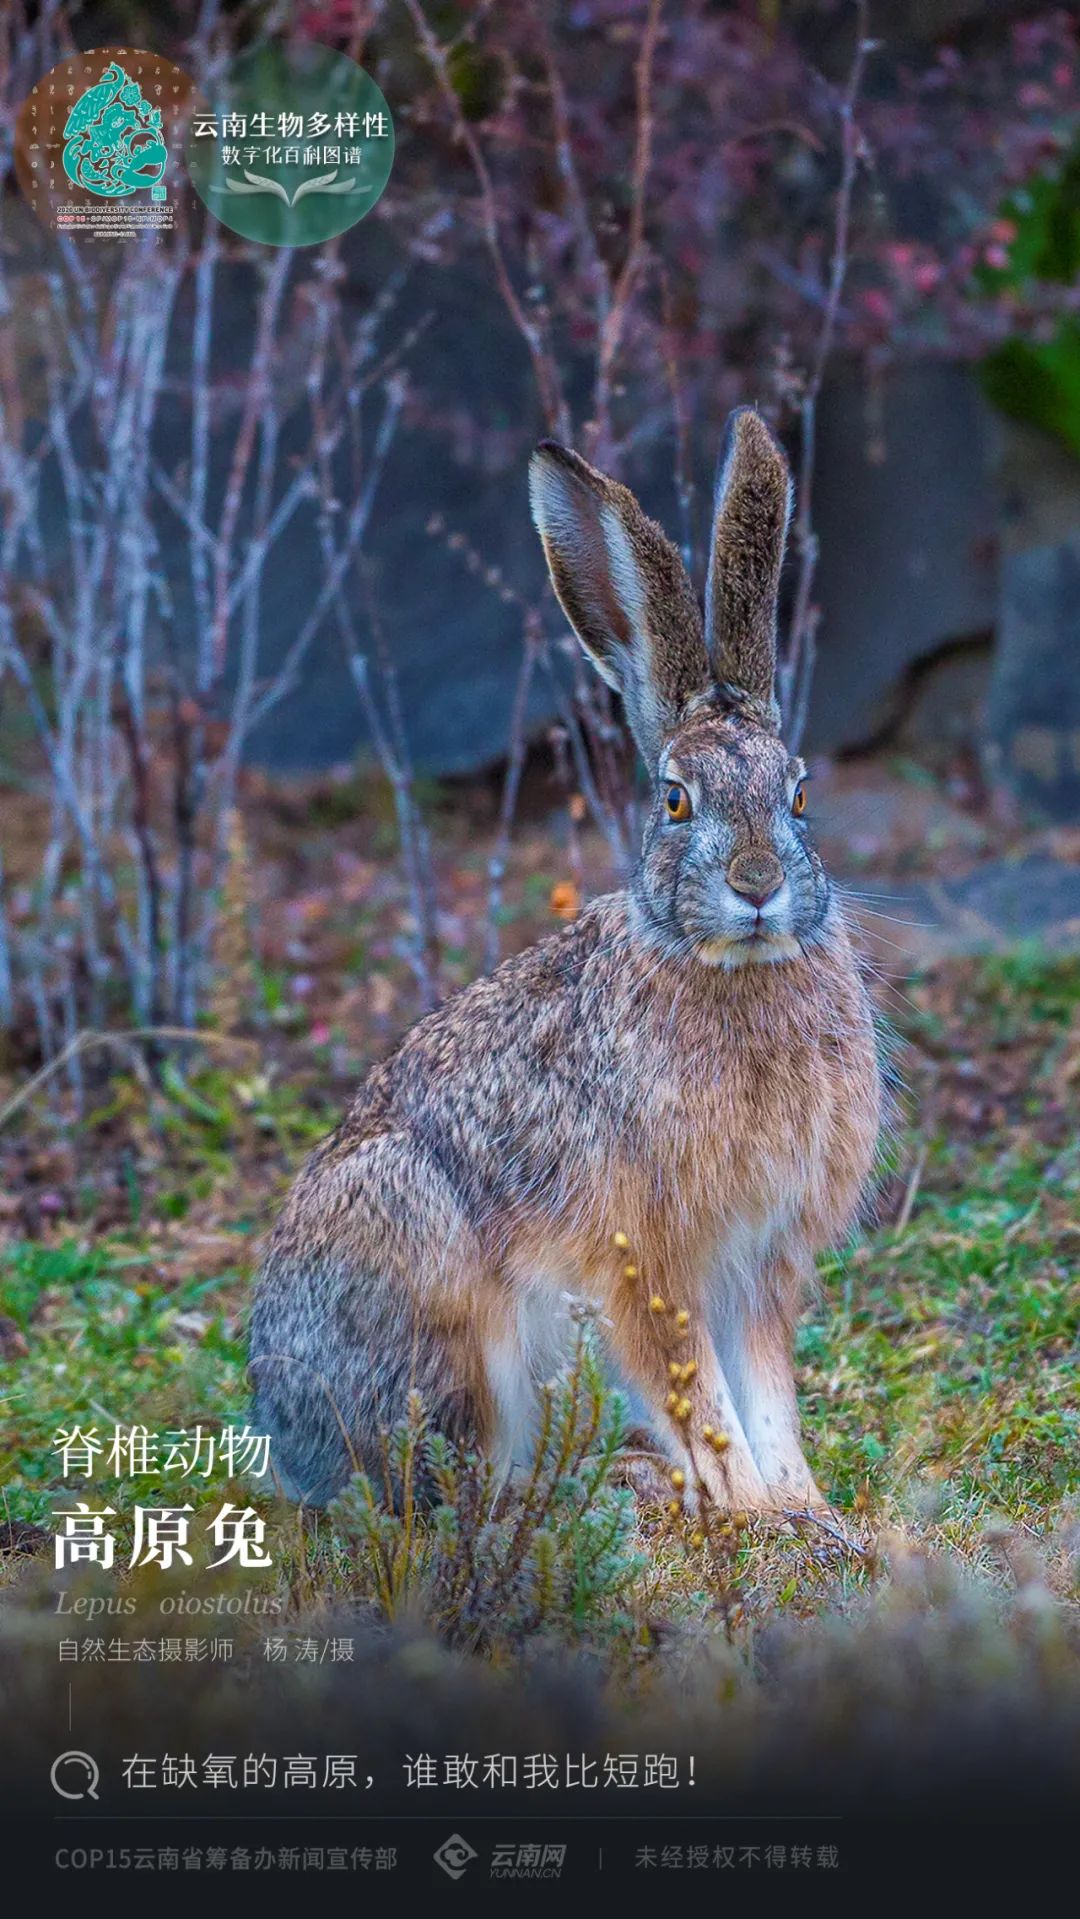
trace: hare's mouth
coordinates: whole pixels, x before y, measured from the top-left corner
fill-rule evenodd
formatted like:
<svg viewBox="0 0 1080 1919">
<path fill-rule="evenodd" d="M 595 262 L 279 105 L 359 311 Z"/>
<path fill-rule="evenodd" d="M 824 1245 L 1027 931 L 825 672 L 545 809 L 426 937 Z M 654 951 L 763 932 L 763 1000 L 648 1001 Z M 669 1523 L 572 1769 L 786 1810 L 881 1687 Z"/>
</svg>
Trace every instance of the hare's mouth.
<svg viewBox="0 0 1080 1919">
<path fill-rule="evenodd" d="M 758 926 L 751 934 L 738 937 L 721 936 L 700 941 L 694 949 L 695 955 L 704 965 L 730 970 L 750 965 L 773 964 L 798 958 L 802 955 L 801 945 L 793 935 L 785 933 L 772 933 Z"/>
</svg>

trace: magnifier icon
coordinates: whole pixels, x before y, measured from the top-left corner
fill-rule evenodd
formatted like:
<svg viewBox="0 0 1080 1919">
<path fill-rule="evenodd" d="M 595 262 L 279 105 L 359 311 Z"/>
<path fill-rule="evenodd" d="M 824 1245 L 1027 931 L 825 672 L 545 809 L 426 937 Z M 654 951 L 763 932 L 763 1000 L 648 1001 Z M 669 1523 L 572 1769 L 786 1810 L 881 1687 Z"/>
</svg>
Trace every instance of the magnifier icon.
<svg viewBox="0 0 1080 1919">
<path fill-rule="evenodd" d="M 100 1774 L 97 1762 L 87 1753 L 77 1750 L 72 1750 L 59 1755 L 54 1761 L 50 1771 L 51 1783 L 57 1794 L 69 1800 L 81 1800 L 88 1796 L 97 1800 Z M 68 1785 L 61 1784 L 59 1775 L 64 1768 L 71 1768 L 66 1773 Z"/>
</svg>

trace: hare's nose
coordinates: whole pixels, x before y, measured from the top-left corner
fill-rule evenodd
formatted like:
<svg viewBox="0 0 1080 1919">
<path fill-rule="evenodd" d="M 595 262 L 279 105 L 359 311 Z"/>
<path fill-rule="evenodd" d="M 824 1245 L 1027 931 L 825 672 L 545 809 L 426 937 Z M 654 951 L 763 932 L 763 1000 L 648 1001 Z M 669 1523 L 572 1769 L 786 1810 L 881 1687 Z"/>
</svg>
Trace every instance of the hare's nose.
<svg viewBox="0 0 1080 1919">
<path fill-rule="evenodd" d="M 747 852 L 735 856 L 727 869 L 728 884 L 757 908 L 761 908 L 779 890 L 784 878 L 782 865 L 774 854 L 766 852 Z"/>
</svg>

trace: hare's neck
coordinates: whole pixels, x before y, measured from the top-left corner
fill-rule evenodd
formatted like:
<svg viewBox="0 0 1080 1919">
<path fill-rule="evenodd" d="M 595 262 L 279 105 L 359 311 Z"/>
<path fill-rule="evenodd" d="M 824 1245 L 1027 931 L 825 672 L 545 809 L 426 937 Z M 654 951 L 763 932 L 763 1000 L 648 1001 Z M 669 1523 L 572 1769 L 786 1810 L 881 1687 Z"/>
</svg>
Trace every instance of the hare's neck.
<svg viewBox="0 0 1080 1919">
<path fill-rule="evenodd" d="M 856 970 L 849 938 L 839 911 L 834 906 L 812 939 L 801 943 L 793 938 L 769 948 L 730 951 L 720 945 L 688 951 L 685 941 L 669 935 L 649 918 L 632 891 L 617 897 L 624 916 L 625 931 L 634 955 L 633 971 L 651 981 L 651 996 L 657 1001 L 677 997 L 687 1005 L 694 1004 L 705 1019 L 715 1021 L 747 1014 L 751 1009 L 777 1007 L 827 996 L 830 981 L 847 983 Z"/>
<path fill-rule="evenodd" d="M 779 957 L 728 966 L 684 960 L 671 995 L 692 1002 L 703 1020 L 730 1028 L 756 1026 L 773 1018 L 795 1017 L 802 1027 L 833 999 L 832 987 L 847 975 L 849 956 L 829 938 Z"/>
</svg>

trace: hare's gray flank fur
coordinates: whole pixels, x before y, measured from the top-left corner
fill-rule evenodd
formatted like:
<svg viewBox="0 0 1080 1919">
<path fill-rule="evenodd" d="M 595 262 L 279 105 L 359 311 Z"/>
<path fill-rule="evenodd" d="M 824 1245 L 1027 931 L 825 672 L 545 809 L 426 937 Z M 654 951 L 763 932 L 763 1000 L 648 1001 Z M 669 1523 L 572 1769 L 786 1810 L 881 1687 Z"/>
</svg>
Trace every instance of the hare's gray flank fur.
<svg viewBox="0 0 1080 1919">
<path fill-rule="evenodd" d="M 310 1504 L 327 1500 L 357 1463 L 378 1468 L 381 1432 L 401 1419 L 413 1387 L 440 1428 L 487 1449 L 506 1470 L 522 1452 L 536 1383 L 551 1373 L 571 1294 L 600 1301 L 613 1359 L 651 1412 L 660 1440 L 726 1505 L 772 1507 L 820 1499 L 800 1445 L 791 1358 L 792 1327 L 818 1249 L 847 1232 L 872 1165 L 882 1105 L 871 1012 L 838 906 L 803 823 L 803 767 L 780 742 L 774 692 L 776 598 L 791 499 L 787 463 L 763 421 L 747 408 L 732 417 L 720 469 L 704 621 L 676 551 L 627 490 L 563 447 L 541 445 L 530 470 L 532 507 L 558 597 L 583 646 L 622 698 L 654 787 L 639 866 L 628 891 L 594 901 L 574 923 L 460 992 L 409 1030 L 393 1055 L 370 1073 L 341 1126 L 303 1168 L 271 1240 L 256 1294 L 250 1355 L 259 1416 L 285 1489 Z M 670 1356 L 647 1305 L 655 1290 L 691 1316 L 681 1357 L 698 1361 L 693 1418 L 679 1437 L 665 1414 Z M 700 1442 L 703 1423 L 728 1434 L 722 1456 Z"/>
</svg>

